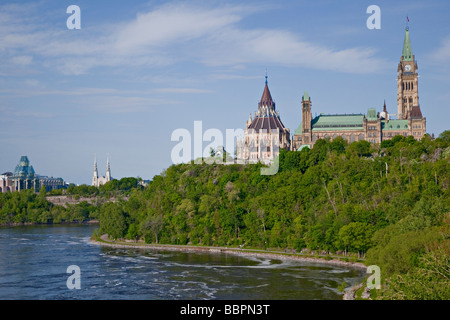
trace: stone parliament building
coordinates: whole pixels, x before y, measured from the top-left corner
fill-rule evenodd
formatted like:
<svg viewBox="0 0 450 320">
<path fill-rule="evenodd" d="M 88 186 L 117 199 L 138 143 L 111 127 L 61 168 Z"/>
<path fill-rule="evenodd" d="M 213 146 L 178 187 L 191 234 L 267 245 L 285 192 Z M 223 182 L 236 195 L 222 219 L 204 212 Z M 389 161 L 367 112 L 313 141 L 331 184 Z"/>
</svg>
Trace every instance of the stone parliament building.
<svg viewBox="0 0 450 320">
<path fill-rule="evenodd" d="M 266 85 L 254 119 L 250 117 L 246 124 L 243 139 L 238 139 L 236 154 L 239 159 L 245 162 L 261 162 L 266 163 L 270 162 L 279 154 L 279 147 L 288 150 L 300 150 L 305 147 L 312 148 L 318 139 L 327 139 L 332 140 L 339 137 L 350 143 L 364 140 L 373 143 L 380 143 L 384 140 L 390 139 L 397 135 L 412 136 L 419 141 L 426 133 L 426 119 L 422 114 L 419 102 L 418 87 L 418 66 L 412 51 L 408 26 L 405 33 L 402 55 L 397 69 L 397 114 L 389 114 L 385 103 L 381 112 L 377 112 L 375 108 L 369 108 L 366 114 L 340 114 L 328 115 L 322 114 L 312 118 L 312 101 L 307 91 L 302 95 L 301 108 L 302 121 L 291 137 L 288 129 L 284 127 L 271 96 L 268 88 L 266 75 Z M 275 141 L 277 148 L 273 149 Z"/>
<path fill-rule="evenodd" d="M 418 88 L 418 65 L 412 52 L 409 32 L 409 28 L 406 28 L 402 55 L 397 70 L 397 119 L 391 119 L 385 104 L 381 113 L 377 112 L 375 108 L 369 108 L 366 115 L 362 114 L 319 115 L 312 120 L 311 113 L 311 99 L 306 91 L 302 99 L 302 122 L 294 133 L 292 144 L 292 149 L 297 150 L 305 145 L 311 148 L 318 139 L 333 139 L 339 136 L 350 143 L 356 141 L 366 140 L 375 144 L 398 135 L 411 136 L 419 140 L 426 134 L 426 119 L 422 114 L 419 103 Z"/>
</svg>

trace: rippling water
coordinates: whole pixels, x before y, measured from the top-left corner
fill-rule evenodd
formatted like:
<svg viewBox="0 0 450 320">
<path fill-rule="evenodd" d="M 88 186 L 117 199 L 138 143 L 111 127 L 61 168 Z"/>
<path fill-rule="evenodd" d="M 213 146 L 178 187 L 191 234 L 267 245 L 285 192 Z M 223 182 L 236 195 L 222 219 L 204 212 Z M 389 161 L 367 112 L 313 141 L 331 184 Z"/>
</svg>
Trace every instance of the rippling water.
<svg viewBox="0 0 450 320">
<path fill-rule="evenodd" d="M 202 299 L 249 299 L 253 300 L 316 299 L 342 299 L 337 289 L 344 280 L 349 287 L 359 282 L 364 276 L 363 272 L 356 269 L 317 264 L 220 254 L 168 252 L 139 249 L 121 249 L 102 247 L 89 243 L 89 238 L 96 226 L 84 225 L 66 225 L 62 226 L 36 226 L 12 228 L 0 228 L 0 299 L 52 300 L 71 299 L 96 300 L 125 299 L 149 300 Z M 81 271 L 81 290 L 68 290 L 66 282 L 71 274 L 65 273 L 69 265 L 78 265 Z"/>
</svg>

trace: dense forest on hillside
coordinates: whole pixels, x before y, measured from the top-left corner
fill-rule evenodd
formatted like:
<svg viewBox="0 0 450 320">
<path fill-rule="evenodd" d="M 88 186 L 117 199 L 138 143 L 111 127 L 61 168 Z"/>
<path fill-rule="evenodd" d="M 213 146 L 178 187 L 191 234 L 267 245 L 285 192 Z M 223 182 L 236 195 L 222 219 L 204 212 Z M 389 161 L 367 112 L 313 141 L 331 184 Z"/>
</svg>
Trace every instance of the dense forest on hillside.
<svg viewBox="0 0 450 320">
<path fill-rule="evenodd" d="M 266 247 L 334 251 L 348 251 L 362 254 L 377 246 L 381 239 L 389 238 L 389 232 L 396 234 L 418 230 L 434 230 L 441 226 L 449 209 L 449 138 L 447 132 L 433 141 L 427 137 L 420 141 L 399 136 L 379 146 L 363 141 L 350 144 L 338 139 L 331 142 L 319 140 L 312 150 L 306 149 L 299 152 L 281 151 L 279 172 L 271 176 L 261 175 L 261 165 L 226 165 L 188 164 L 172 165 L 160 175 L 156 176 L 146 189 L 132 192 L 128 202 L 103 205 L 99 214 L 103 230 L 115 238 L 144 238 L 148 242 L 180 244 L 229 245 L 245 245 L 262 248 Z M 113 228 L 109 223 L 115 221 Z"/>
<path fill-rule="evenodd" d="M 449 191 L 450 131 L 445 131 L 436 140 L 426 136 L 420 142 L 411 137 L 397 136 L 378 145 L 363 141 L 350 144 L 339 138 L 332 141 L 318 140 L 312 149 L 304 149 L 298 152 L 282 151 L 279 158 L 279 171 L 273 175 L 261 175 L 262 165 L 179 164 L 170 166 L 162 174 L 155 176 L 147 188 L 127 186 L 128 201 L 107 202 L 99 206 L 81 204 L 66 209 L 49 204 L 42 196 L 25 192 L 0 195 L 0 223 L 7 221 L 59 221 L 66 219 L 100 219 L 99 235 L 107 232 L 112 238 L 143 239 L 146 243 L 208 245 L 271 248 L 344 254 L 353 253 L 365 258 L 366 265 L 378 265 L 390 286 L 383 286 L 382 297 L 397 299 L 450 299 L 449 262 L 450 203 Z M 97 195 L 110 192 L 106 186 Z M 85 188 L 86 193 L 94 192 Z"/>
<path fill-rule="evenodd" d="M 384 291 L 383 297 L 402 298 L 449 298 L 449 227 L 450 219 L 449 186 L 450 132 L 446 131 L 433 141 L 428 135 L 420 141 L 400 136 L 379 145 L 372 145 L 365 141 L 348 144 L 339 138 L 332 141 L 319 140 L 311 150 L 305 149 L 299 152 L 282 151 L 279 160 L 279 172 L 271 176 L 261 174 L 262 165 L 210 165 L 187 164 L 173 165 L 152 180 L 146 189 L 132 192 L 128 202 L 105 204 L 100 210 L 100 233 L 107 233 L 114 238 L 143 239 L 148 243 L 216 245 L 221 246 L 243 245 L 247 247 L 291 249 L 299 252 L 305 248 L 316 252 L 355 253 L 366 257 L 366 263 L 377 265 L 383 270 L 383 277 L 390 277 L 392 291 Z M 416 284 L 403 277 L 413 271 L 425 278 Z M 431 282 L 436 289 L 429 293 L 427 287 Z"/>
</svg>

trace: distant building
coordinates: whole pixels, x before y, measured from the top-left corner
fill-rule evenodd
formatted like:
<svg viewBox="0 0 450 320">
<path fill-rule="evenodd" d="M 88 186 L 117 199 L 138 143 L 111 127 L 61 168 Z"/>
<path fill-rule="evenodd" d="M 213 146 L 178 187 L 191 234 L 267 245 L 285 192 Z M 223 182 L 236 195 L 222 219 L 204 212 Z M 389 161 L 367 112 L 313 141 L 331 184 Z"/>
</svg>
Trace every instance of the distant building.
<svg viewBox="0 0 450 320">
<path fill-rule="evenodd" d="M 40 187 L 44 186 L 46 187 L 46 191 L 48 192 L 52 190 L 57 190 L 62 189 L 67 187 L 67 185 L 63 179 L 61 178 L 57 178 L 45 176 L 42 176 L 38 175 L 39 183 Z"/>
<path fill-rule="evenodd" d="M 363 140 L 373 143 L 380 143 L 384 140 L 391 139 L 396 135 L 411 136 L 419 140 L 426 134 L 426 119 L 421 112 L 418 93 L 418 65 L 412 52 L 409 32 L 409 28 L 406 27 L 402 54 L 397 70 L 397 113 L 389 115 L 385 102 L 381 113 L 377 113 L 376 109 L 369 108 L 367 114 L 351 114 L 319 115 L 312 119 L 311 104 L 311 99 L 306 91 L 302 99 L 301 105 L 302 121 L 295 131 L 292 141 L 292 150 L 299 150 L 306 146 L 311 148 L 318 139 L 328 139 L 332 140 L 339 137 L 350 143 Z M 397 119 L 392 119 L 395 114 Z"/>
<path fill-rule="evenodd" d="M 31 189 L 35 191 L 39 191 L 39 181 L 36 176 L 33 166 L 31 166 L 29 160 L 27 156 L 22 156 L 19 163 L 16 167 L 12 177 L 10 178 L 13 182 L 14 191 L 20 191 L 24 189 Z"/>
<path fill-rule="evenodd" d="M 36 175 L 35 171 L 29 160 L 27 156 L 22 156 L 20 160 L 13 173 L 9 172 L 0 175 L 0 192 L 12 192 L 24 190 L 28 190 L 29 189 L 38 192 L 42 186 L 46 186 L 46 191 L 50 191 L 54 189 L 60 189 L 65 187 L 66 185 L 62 178 L 48 178 L 50 177 Z"/>
<path fill-rule="evenodd" d="M 279 114 L 275 109 L 275 105 L 268 87 L 267 76 L 266 77 L 265 87 L 260 101 L 258 105 L 258 110 L 252 119 L 251 114 L 246 124 L 243 139 L 238 139 L 236 153 L 237 158 L 246 162 L 254 163 L 259 162 L 267 164 L 271 163 L 279 154 L 281 148 L 290 150 L 290 133 L 289 129 L 285 127 L 280 118 Z"/>
<path fill-rule="evenodd" d="M 0 176 L 0 193 L 4 193 L 13 191 L 13 182 L 10 178 L 14 174 L 11 172 L 6 172 L 1 175 Z"/>
<path fill-rule="evenodd" d="M 147 179 L 148 180 L 143 180 L 141 179 L 138 183 L 140 186 L 145 187 L 146 187 L 150 184 L 151 180 Z"/>
<path fill-rule="evenodd" d="M 103 185 L 112 180 L 110 167 L 109 158 L 108 156 L 107 160 L 107 164 L 106 175 L 104 176 L 99 176 L 97 166 L 97 162 L 95 158 L 94 163 L 94 169 L 92 181 L 92 185 L 98 187 L 101 185 Z"/>
</svg>

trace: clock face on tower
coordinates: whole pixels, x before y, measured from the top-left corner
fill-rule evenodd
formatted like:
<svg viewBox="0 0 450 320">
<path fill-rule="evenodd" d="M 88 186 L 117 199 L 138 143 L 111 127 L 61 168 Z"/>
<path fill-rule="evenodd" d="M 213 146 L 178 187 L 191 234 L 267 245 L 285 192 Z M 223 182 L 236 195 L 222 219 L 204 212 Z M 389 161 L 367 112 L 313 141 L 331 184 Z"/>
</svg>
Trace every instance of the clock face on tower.
<svg viewBox="0 0 450 320">
<path fill-rule="evenodd" d="M 410 65 L 406 65 L 404 68 L 405 72 L 410 72 L 411 70 L 411 66 Z"/>
</svg>

